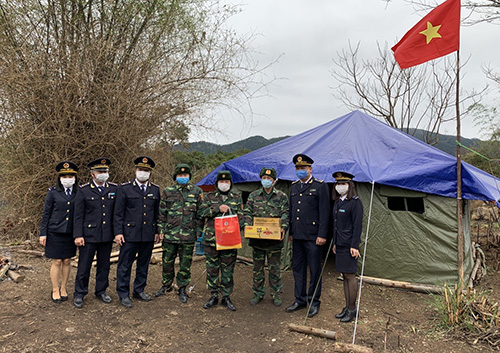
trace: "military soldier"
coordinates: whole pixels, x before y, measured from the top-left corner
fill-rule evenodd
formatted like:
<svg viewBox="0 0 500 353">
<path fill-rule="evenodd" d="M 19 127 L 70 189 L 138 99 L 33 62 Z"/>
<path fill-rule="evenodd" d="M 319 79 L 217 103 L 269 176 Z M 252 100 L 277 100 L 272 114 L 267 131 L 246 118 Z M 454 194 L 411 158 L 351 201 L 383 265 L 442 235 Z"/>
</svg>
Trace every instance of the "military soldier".
<svg viewBox="0 0 500 353">
<path fill-rule="evenodd" d="M 232 177 L 229 171 L 223 170 L 217 174 L 216 183 L 216 191 L 208 193 L 204 198 L 198 214 L 200 218 L 205 218 L 207 220 L 204 239 L 202 243 L 205 247 L 206 264 L 207 272 L 207 286 L 211 293 L 209 300 L 204 304 L 203 308 L 208 309 L 214 306 L 218 303 L 219 291 L 222 295 L 221 304 L 232 311 L 236 311 L 236 308 L 229 298 L 233 290 L 233 273 L 237 255 L 237 249 L 223 250 L 216 250 L 216 245 L 214 225 L 215 217 L 221 216 L 231 211 L 239 216 L 240 225 L 243 225 L 242 214 L 242 199 L 240 194 L 230 191 L 232 184 Z"/>
<path fill-rule="evenodd" d="M 92 179 L 89 183 L 82 185 L 75 201 L 75 212 L 73 238 L 79 249 L 78 269 L 75 281 L 74 306 L 80 309 L 83 305 L 83 298 L 88 292 L 88 286 L 92 263 L 95 254 L 97 253 L 97 261 L 95 294 L 98 299 L 105 303 L 110 303 L 111 299 L 106 291 L 109 284 L 108 279 L 110 267 L 110 255 L 114 237 L 112 223 L 113 212 L 117 188 L 116 184 L 108 182 L 110 160 L 106 158 L 101 158 L 88 163 Z"/>
<path fill-rule="evenodd" d="M 155 163 L 150 157 L 142 156 L 134 160 L 135 166 L 135 179 L 119 186 L 117 191 L 113 221 L 115 242 L 121 246 L 117 268 L 117 290 L 122 306 L 131 307 L 132 303 L 129 296 L 132 265 L 137 254 L 136 276 L 134 282 L 133 297 L 143 301 L 150 301 L 151 297 L 144 292 L 147 280 L 148 269 L 154 243 L 161 240 L 157 223 L 159 210 L 160 194 L 160 188 L 149 181 Z"/>
<path fill-rule="evenodd" d="M 296 174 L 299 179 L 291 185 L 289 210 L 290 218 L 290 228 L 289 235 L 293 245 L 293 252 L 292 261 L 295 284 L 295 302 L 286 308 L 286 312 L 292 312 L 306 307 L 309 302 L 311 306 L 308 316 L 313 317 L 319 313 L 321 289 L 321 267 L 322 247 L 326 242 L 329 223 L 330 209 L 329 190 L 327 185 L 321 180 L 316 179 L 311 175 L 313 160 L 305 154 L 297 154 L 292 158 L 296 168 Z M 310 276 L 309 285 L 306 292 L 307 272 L 309 266 Z M 316 297 L 312 297 L 317 285 Z"/>
<path fill-rule="evenodd" d="M 277 174 L 275 169 L 263 167 L 260 172 L 262 188 L 251 193 L 248 198 L 244 212 L 244 219 L 245 225 L 253 225 L 253 217 L 264 217 L 281 218 L 282 236 L 280 240 L 250 239 L 249 244 L 253 249 L 253 290 L 254 294 L 250 302 L 251 305 L 257 305 L 262 299 L 265 294 L 265 276 L 264 272 L 265 258 L 267 257 L 269 272 L 269 279 L 270 293 L 275 306 L 282 306 L 282 300 L 280 295 L 282 286 L 280 262 L 284 236 L 288 226 L 288 198 L 285 193 L 273 187 L 276 180 Z"/>
<path fill-rule="evenodd" d="M 180 266 L 176 278 L 179 289 L 179 298 L 182 303 L 186 303 L 188 299 L 185 288 L 189 284 L 191 277 L 191 266 L 194 247 L 196 240 L 201 234 L 203 223 L 196 215 L 201 204 L 202 196 L 202 190 L 197 186 L 189 183 L 191 176 L 191 170 L 188 164 L 178 164 L 175 168 L 173 175 L 176 184 L 164 189 L 160 205 L 159 224 L 163 237 L 163 270 L 162 287 L 154 296 L 159 296 L 171 290 L 171 286 L 174 278 L 174 264 L 175 258 L 179 255 Z"/>
</svg>

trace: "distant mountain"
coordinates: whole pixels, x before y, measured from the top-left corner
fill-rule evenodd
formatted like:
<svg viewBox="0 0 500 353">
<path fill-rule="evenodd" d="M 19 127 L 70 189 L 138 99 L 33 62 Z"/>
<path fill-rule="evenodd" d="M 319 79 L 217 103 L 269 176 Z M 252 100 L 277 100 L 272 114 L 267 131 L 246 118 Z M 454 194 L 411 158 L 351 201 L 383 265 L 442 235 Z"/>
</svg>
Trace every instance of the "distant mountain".
<svg viewBox="0 0 500 353">
<path fill-rule="evenodd" d="M 204 141 L 190 143 L 187 148 L 180 145 L 174 146 L 174 149 L 186 152 L 197 151 L 204 153 L 206 155 L 215 153 L 219 151 L 224 152 L 234 152 L 243 149 L 247 149 L 253 151 L 289 137 L 290 136 L 286 136 L 267 139 L 261 136 L 254 136 L 229 144 L 221 145 Z M 452 155 L 456 155 L 456 136 L 451 135 L 439 134 L 438 143 L 433 146 Z M 468 147 L 472 147 L 481 140 L 476 138 L 470 139 L 461 137 L 461 143 Z M 423 141 L 428 133 L 427 131 L 418 129 L 413 136 Z"/>
<path fill-rule="evenodd" d="M 224 152 L 232 152 L 244 149 L 247 149 L 253 151 L 284 139 L 291 136 L 286 136 L 268 139 L 261 136 L 253 136 L 230 144 L 222 145 L 203 141 L 197 142 L 193 142 L 189 144 L 188 148 L 178 145 L 174 146 L 174 149 L 187 152 L 196 151 L 202 152 L 206 155 L 215 153 L 219 151 Z"/>
</svg>

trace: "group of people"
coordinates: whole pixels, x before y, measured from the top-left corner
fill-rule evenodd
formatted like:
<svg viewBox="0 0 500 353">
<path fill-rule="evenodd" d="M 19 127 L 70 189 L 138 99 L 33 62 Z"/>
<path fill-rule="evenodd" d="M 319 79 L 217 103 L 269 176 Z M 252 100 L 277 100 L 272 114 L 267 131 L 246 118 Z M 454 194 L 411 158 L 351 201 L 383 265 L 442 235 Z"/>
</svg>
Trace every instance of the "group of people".
<svg viewBox="0 0 500 353">
<path fill-rule="evenodd" d="M 161 191 L 158 186 L 149 182 L 156 163 L 146 155 L 135 158 L 135 179 L 120 185 L 108 182 L 111 161 L 107 158 L 101 158 L 88 163 L 91 181 L 78 187 L 78 166 L 68 160 L 56 165 L 57 185 L 49 190 L 45 201 L 40 230 L 40 242 L 45 248 L 46 257 L 52 259 L 50 274 L 52 285 L 51 298 L 56 304 L 68 300 L 68 284 L 71 258 L 80 250 L 73 299 L 74 306 L 82 309 L 87 294 L 92 264 L 95 256 L 97 262 L 95 296 L 105 304 L 113 301 L 106 291 L 109 285 L 110 259 L 113 241 L 120 246 L 116 277 L 116 289 L 122 306 L 131 307 L 130 284 L 133 261 L 137 261 L 132 297 L 146 302 L 152 299 L 145 291 L 149 265 L 154 244 L 162 241 L 162 286 L 154 295 L 158 297 L 173 290 L 175 278 L 180 302 L 185 303 L 189 300 L 186 288 L 190 282 L 192 257 L 196 241 L 202 236 L 206 261 L 206 283 L 211 296 L 202 307 L 210 309 L 219 303 L 231 311 L 237 310 L 230 298 L 234 285 L 233 274 L 237 256 L 237 249 L 216 249 L 215 218 L 229 214 L 237 215 L 241 229 L 252 224 L 255 217 L 280 218 L 281 236 L 280 240 L 250 239 L 253 261 L 253 296 L 249 303 L 256 306 L 266 294 L 264 269 L 267 258 L 270 293 L 275 306 L 282 306 L 281 253 L 286 231 L 293 248 L 292 264 L 295 283 L 294 291 L 295 301 L 284 310 L 290 313 L 309 306 L 308 317 L 317 315 L 320 307 L 322 250 L 327 241 L 331 220 L 333 220 L 333 251 L 336 255 L 336 269 L 343 274 L 346 305 L 336 317 L 345 322 L 352 321 L 356 314 L 355 306 L 357 287 L 355 276 L 362 228 L 363 206 L 356 194 L 352 175 L 342 171 L 334 173 L 335 187 L 331 196 L 327 183 L 312 177 L 312 159 L 303 153 L 293 157 L 298 180 L 292 183 L 289 196 L 275 188 L 277 173 L 274 168 L 263 167 L 260 172 L 262 188 L 252 192 L 244 206 L 241 194 L 232 190 L 233 182 L 231 172 L 224 170 L 216 174 L 215 191 L 204 194 L 199 187 L 191 183 L 192 173 L 188 164 L 177 164 L 172 175 L 174 184 Z M 179 269 L 175 274 L 174 261 L 179 257 Z M 309 286 L 306 280 L 309 268 Z M 333 212 L 330 206 L 334 200 Z"/>
</svg>

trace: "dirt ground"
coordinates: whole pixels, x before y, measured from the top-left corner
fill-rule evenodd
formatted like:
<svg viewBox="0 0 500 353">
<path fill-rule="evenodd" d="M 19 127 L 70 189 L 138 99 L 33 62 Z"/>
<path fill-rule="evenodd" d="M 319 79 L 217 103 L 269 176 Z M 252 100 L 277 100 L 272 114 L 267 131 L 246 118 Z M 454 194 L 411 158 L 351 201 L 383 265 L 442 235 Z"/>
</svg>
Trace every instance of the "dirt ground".
<svg viewBox="0 0 500 353">
<path fill-rule="evenodd" d="M 12 263 L 34 265 L 34 270 L 23 270 L 26 278 L 22 284 L 7 280 L 0 282 L 0 352 L 208 352 L 333 352 L 334 341 L 289 331 L 287 323 L 304 324 L 305 310 L 287 314 L 283 309 L 293 302 L 293 277 L 291 271 L 283 273 L 283 307 L 276 308 L 268 295 L 257 307 L 250 306 L 252 267 L 244 263 L 237 263 L 235 271 L 235 288 L 232 299 L 237 308 L 237 312 L 231 312 L 221 306 L 206 310 L 201 307 L 209 295 L 202 280 L 193 291 L 187 304 L 181 304 L 174 292 L 147 303 L 135 301 L 131 310 L 120 306 L 116 292 L 116 263 L 111 269 L 109 293 L 113 300 L 112 304 L 104 304 L 89 294 L 82 309 L 75 308 L 70 300 L 61 304 L 52 303 L 50 299 L 49 260 L 11 251 Z M 362 289 L 360 312 L 355 343 L 373 348 L 374 352 L 417 352 L 422 353 L 491 351 L 490 347 L 483 345 L 471 345 L 435 329 L 436 315 L 429 295 L 365 284 Z M 333 316 L 344 307 L 342 284 L 334 270 L 334 263 L 329 262 L 324 276 L 321 310 L 317 316 L 306 321 L 305 325 L 335 331 L 339 342 L 351 343 L 355 323 L 342 324 Z M 161 281 L 161 265 L 151 265 L 146 292 L 152 294 L 159 288 Z M 491 271 L 479 288 L 498 290 L 500 283 L 500 273 Z M 204 271 L 203 261 L 193 263 L 193 282 Z M 71 289 L 76 269 L 72 268 L 70 283 Z M 94 283 L 92 279 L 89 291 L 92 295 Z"/>
</svg>

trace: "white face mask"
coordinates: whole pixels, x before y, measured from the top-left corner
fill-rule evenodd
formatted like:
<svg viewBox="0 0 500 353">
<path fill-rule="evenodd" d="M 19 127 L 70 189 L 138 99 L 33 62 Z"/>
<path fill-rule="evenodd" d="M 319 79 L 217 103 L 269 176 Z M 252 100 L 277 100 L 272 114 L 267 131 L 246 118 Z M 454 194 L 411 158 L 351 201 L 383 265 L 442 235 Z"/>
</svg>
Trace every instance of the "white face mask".
<svg viewBox="0 0 500 353">
<path fill-rule="evenodd" d="M 136 171 L 136 177 L 140 182 L 144 182 L 148 180 L 150 176 L 151 173 L 150 172 L 142 171 Z"/>
<path fill-rule="evenodd" d="M 60 180 L 63 187 L 67 189 L 72 187 L 75 183 L 75 178 L 73 177 L 71 178 L 61 178 Z"/>
<path fill-rule="evenodd" d="M 337 192 L 341 195 L 343 195 L 347 193 L 349 189 L 349 186 L 347 184 L 344 184 L 340 185 L 336 185 L 335 188 Z"/>
<path fill-rule="evenodd" d="M 98 183 L 104 183 L 108 180 L 109 176 L 109 173 L 103 173 L 96 175 L 95 178 Z"/>
<path fill-rule="evenodd" d="M 220 183 L 219 181 L 218 185 L 218 189 L 222 192 L 226 192 L 230 190 L 231 184 L 225 183 Z"/>
</svg>

